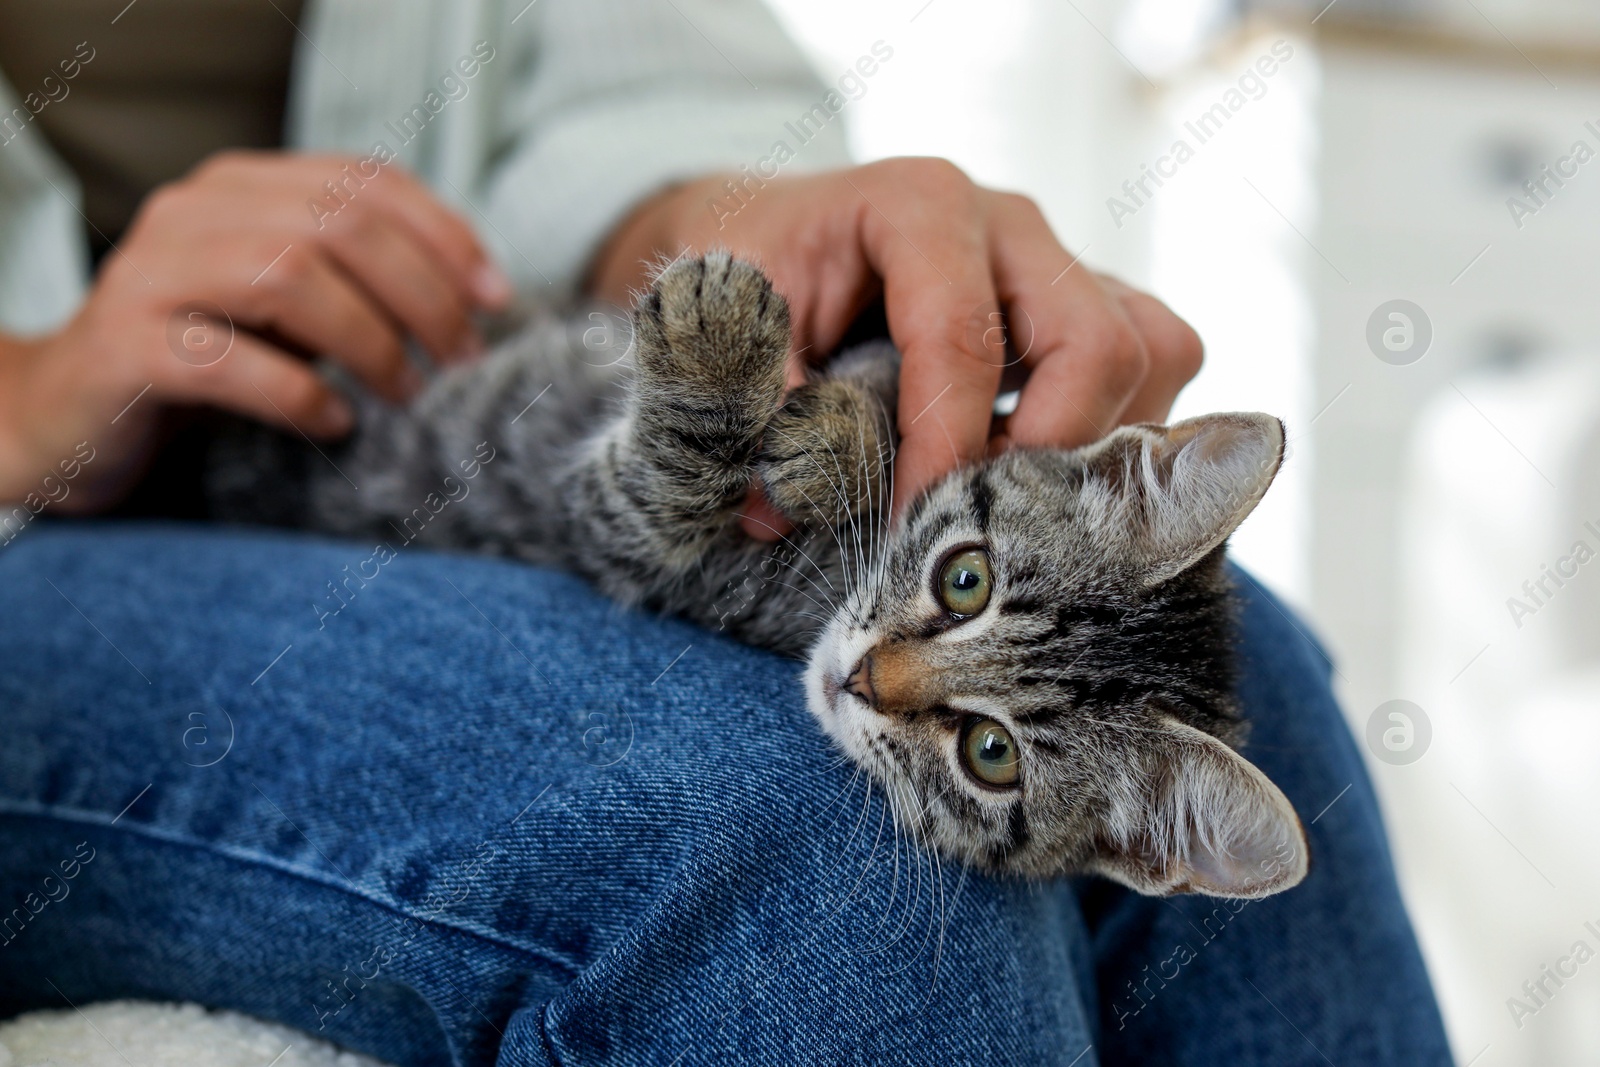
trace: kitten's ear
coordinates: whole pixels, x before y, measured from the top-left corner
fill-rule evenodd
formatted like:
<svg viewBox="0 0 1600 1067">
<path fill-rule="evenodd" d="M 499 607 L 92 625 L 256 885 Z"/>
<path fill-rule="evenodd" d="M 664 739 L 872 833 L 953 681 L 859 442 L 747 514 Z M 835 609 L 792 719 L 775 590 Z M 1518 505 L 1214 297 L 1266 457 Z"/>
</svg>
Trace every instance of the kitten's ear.
<svg viewBox="0 0 1600 1067">
<path fill-rule="evenodd" d="M 1191 418 L 1166 427 L 1139 424 L 1116 431 L 1089 454 L 1088 469 L 1108 486 L 1123 506 L 1121 519 L 1134 541 L 1132 548 L 1150 568 L 1147 581 L 1151 586 L 1179 574 L 1222 543 L 1258 504 L 1281 466 L 1284 447 L 1284 427 L 1278 418 L 1259 413 L 1224 413 Z"/>
<path fill-rule="evenodd" d="M 1109 806 L 1098 855 L 1091 868 L 1148 896 L 1194 891 L 1219 897 L 1257 899 L 1291 888 L 1305 877 L 1308 867 L 1308 847 L 1303 828 L 1287 798 L 1263 773 L 1217 738 L 1169 718 L 1163 721 L 1157 749 L 1151 754 L 1146 774 L 1123 779 Z"/>
</svg>

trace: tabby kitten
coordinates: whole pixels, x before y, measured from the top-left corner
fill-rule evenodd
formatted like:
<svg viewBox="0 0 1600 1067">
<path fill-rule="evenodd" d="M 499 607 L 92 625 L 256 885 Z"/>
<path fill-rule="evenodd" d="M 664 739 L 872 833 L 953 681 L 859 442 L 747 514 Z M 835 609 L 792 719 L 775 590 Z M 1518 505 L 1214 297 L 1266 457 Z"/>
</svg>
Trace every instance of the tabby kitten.
<svg viewBox="0 0 1600 1067">
<path fill-rule="evenodd" d="M 628 357 L 603 361 L 571 342 L 571 323 L 542 322 L 477 364 L 443 374 L 408 411 L 365 402 L 361 432 L 326 464 L 309 456 L 300 525 L 391 542 L 426 527 L 427 543 L 476 549 L 581 572 L 616 599 L 686 616 L 753 644 L 810 659 L 804 682 L 811 712 L 842 750 L 886 789 L 901 824 L 945 853 L 984 868 L 1035 876 L 1093 871 L 1150 895 L 1189 891 L 1253 899 L 1294 886 L 1308 869 L 1304 831 L 1285 796 L 1232 748 L 1244 731 L 1233 694 L 1232 622 L 1222 543 L 1265 493 L 1282 457 L 1282 425 L 1264 414 L 1229 414 L 1121 429 L 1096 445 L 1071 451 L 1017 449 L 944 478 L 891 524 L 887 512 L 899 356 L 886 342 L 857 347 L 786 397 L 784 368 L 791 337 L 787 305 L 756 268 L 720 253 L 671 263 L 638 302 Z M 736 518 L 753 477 L 799 529 L 772 545 L 745 537 Z M 263 498 L 247 463 L 216 483 L 222 499 Z M 492 455 L 459 498 L 449 487 L 486 442 Z"/>
</svg>

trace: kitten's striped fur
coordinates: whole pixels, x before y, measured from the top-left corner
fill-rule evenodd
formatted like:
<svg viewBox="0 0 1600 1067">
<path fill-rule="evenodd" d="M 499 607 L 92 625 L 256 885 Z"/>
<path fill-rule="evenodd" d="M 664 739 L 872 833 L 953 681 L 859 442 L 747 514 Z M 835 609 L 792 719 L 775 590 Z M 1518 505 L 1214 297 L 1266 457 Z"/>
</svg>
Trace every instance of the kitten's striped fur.
<svg viewBox="0 0 1600 1067">
<path fill-rule="evenodd" d="M 628 357 L 604 359 L 576 344 L 571 323 L 542 322 L 476 365 L 443 374 L 408 412 L 367 404 L 360 433 L 335 459 L 342 473 L 311 463 L 305 524 L 336 533 L 391 539 L 395 529 L 486 438 L 498 451 L 465 498 L 439 514 L 426 539 L 582 572 L 613 598 L 687 616 L 751 643 L 809 659 L 807 694 L 812 711 L 840 748 L 888 789 L 899 819 L 940 850 L 986 868 L 1036 875 L 1096 870 L 1147 893 L 1192 890 L 1255 897 L 1295 885 L 1307 870 L 1303 831 L 1283 795 L 1230 747 L 1243 733 L 1233 694 L 1230 599 L 1221 544 L 1266 490 L 1281 458 L 1282 427 L 1265 415 L 1216 415 L 1171 427 L 1126 427 L 1099 444 L 1071 452 L 1015 450 L 945 478 L 891 527 L 886 518 L 899 356 L 884 342 L 847 352 L 810 383 L 784 397 L 784 364 L 790 341 L 787 305 L 756 268 L 720 253 L 671 263 L 638 302 Z M 987 788 L 961 769 L 960 732 L 975 716 L 1002 723 L 1022 748 L 1019 788 Z M 936 570 L 953 549 L 985 548 L 993 569 L 993 595 L 980 615 L 955 622 L 935 597 Z M 753 478 L 799 528 L 774 545 L 746 538 L 736 519 Z M 870 703 L 846 683 L 862 664 L 877 662 L 880 686 Z"/>
</svg>

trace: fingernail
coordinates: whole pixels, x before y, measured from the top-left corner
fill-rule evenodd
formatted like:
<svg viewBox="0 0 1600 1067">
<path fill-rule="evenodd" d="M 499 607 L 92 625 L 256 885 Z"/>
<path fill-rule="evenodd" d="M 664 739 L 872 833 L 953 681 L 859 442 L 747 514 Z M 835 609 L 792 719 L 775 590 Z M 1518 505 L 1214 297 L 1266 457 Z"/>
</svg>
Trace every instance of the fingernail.
<svg viewBox="0 0 1600 1067">
<path fill-rule="evenodd" d="M 513 289 L 510 279 L 499 266 L 491 262 L 486 262 L 477 269 L 472 282 L 474 293 L 480 303 L 487 307 L 498 308 L 508 303 L 513 295 Z"/>
<path fill-rule="evenodd" d="M 323 402 L 317 414 L 317 421 L 322 433 L 328 436 L 342 436 L 349 433 L 354 426 L 355 416 L 352 407 L 344 397 L 336 393 L 330 393 Z"/>
</svg>

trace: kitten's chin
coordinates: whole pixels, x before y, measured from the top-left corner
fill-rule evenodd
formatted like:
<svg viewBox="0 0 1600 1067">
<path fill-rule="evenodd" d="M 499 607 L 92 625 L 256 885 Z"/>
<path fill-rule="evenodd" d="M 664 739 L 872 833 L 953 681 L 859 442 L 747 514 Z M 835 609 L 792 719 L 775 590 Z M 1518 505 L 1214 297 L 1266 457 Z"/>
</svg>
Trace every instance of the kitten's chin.
<svg viewBox="0 0 1600 1067">
<path fill-rule="evenodd" d="M 827 733 L 837 741 L 843 742 L 836 729 L 839 717 L 837 702 L 842 692 L 842 676 L 838 664 L 836 626 L 830 625 L 818 638 L 809 655 L 803 681 L 809 711 Z"/>
</svg>

